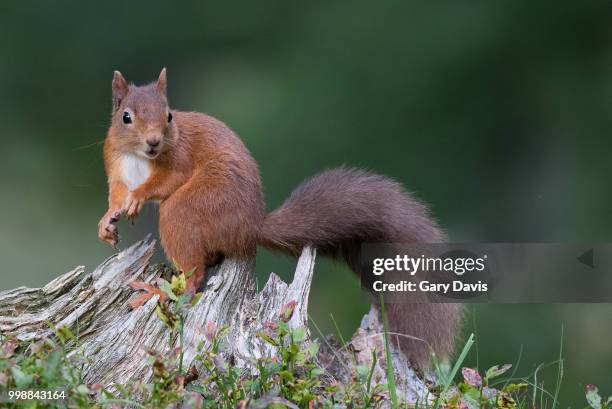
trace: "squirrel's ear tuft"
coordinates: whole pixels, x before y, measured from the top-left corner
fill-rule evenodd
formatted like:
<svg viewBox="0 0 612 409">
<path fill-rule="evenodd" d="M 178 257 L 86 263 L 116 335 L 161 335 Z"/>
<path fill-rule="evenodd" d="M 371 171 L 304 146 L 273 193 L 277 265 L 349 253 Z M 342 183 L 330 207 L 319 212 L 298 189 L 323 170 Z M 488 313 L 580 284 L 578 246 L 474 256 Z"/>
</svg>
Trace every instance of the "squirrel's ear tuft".
<svg viewBox="0 0 612 409">
<path fill-rule="evenodd" d="M 166 92 L 167 87 L 167 83 L 166 68 L 163 68 L 160 73 L 157 82 L 157 87 L 159 91 L 165 94 Z"/>
<path fill-rule="evenodd" d="M 118 109 L 121 103 L 127 95 L 128 91 L 128 86 L 127 82 L 123 76 L 119 71 L 114 71 L 114 74 L 112 84 L 112 89 L 113 109 L 114 111 Z"/>
</svg>

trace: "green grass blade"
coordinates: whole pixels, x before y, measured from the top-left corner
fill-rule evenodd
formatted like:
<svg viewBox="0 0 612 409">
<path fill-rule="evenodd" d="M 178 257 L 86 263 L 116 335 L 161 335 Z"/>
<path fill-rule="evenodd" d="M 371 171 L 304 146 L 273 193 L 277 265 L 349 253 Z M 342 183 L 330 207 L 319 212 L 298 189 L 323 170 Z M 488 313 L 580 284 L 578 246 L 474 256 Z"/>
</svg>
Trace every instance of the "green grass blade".
<svg viewBox="0 0 612 409">
<path fill-rule="evenodd" d="M 341 343 L 342 347 L 346 347 L 346 342 L 335 319 L 334 315 L 330 312 L 330 318 L 335 328 L 337 335 L 338 336 Z"/>
<path fill-rule="evenodd" d="M 561 333 L 560 344 L 558 370 L 557 377 L 557 381 L 552 405 L 552 409 L 556 409 L 562 381 L 563 377 L 563 369 L 564 371 L 563 363 L 564 365 L 562 354 L 563 356 L 563 344 L 564 328 L 562 324 L 561 329 Z"/>
<path fill-rule="evenodd" d="M 394 409 L 399 407 L 397 395 L 397 390 L 395 380 L 394 368 L 393 367 L 391 353 L 389 345 L 388 332 L 387 321 L 384 306 L 383 297 L 381 292 L 380 297 L 380 304 L 381 318 L 383 325 L 383 331 L 387 364 L 387 379 L 389 392 L 392 403 L 392 406 Z"/>
<path fill-rule="evenodd" d="M 465 360 L 470 350 L 474 343 L 474 334 L 472 333 L 465 344 L 449 375 L 445 381 L 440 396 L 444 395 L 449 388 L 451 384 L 459 369 Z M 441 403 L 440 397 L 436 401 L 434 408 L 437 409 Z"/>
<path fill-rule="evenodd" d="M 472 333 L 464 346 L 462 351 L 455 363 L 444 385 L 443 391 L 446 392 L 450 386 L 459 369 L 465 360 L 470 350 L 474 343 L 474 334 Z"/>
</svg>

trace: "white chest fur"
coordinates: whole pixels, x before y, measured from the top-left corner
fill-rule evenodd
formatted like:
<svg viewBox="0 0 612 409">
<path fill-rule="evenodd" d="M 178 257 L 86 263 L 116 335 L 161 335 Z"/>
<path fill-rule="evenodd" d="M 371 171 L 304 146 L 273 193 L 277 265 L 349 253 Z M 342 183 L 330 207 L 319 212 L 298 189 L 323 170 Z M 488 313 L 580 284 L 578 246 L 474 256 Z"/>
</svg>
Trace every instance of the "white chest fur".
<svg viewBox="0 0 612 409">
<path fill-rule="evenodd" d="M 150 163 L 147 159 L 128 154 L 123 156 L 121 160 L 122 176 L 123 181 L 129 190 L 132 191 L 145 182 L 149 177 L 151 172 Z"/>
</svg>

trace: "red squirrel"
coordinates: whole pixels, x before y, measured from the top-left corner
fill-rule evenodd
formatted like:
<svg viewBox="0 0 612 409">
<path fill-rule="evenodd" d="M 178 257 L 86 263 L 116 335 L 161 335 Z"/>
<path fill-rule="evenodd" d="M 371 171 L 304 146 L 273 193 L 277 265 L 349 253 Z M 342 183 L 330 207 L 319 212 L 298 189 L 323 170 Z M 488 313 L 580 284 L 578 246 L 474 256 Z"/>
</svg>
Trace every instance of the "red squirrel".
<svg viewBox="0 0 612 409">
<path fill-rule="evenodd" d="M 129 85 L 120 72 L 115 71 L 112 83 L 112 118 L 104 146 L 104 159 L 109 187 L 108 210 L 99 222 L 99 238 L 114 246 L 118 241 L 117 223 L 123 213 L 130 220 L 135 220 L 146 201 L 159 201 L 159 231 L 164 252 L 183 271 L 194 270 L 188 281 L 188 291 L 195 293 L 203 283 L 207 267 L 216 264 L 220 257 L 246 258 L 255 256 L 257 245 L 298 256 L 304 246 L 314 246 L 320 254 L 344 258 L 351 269 L 359 275 L 360 244 L 365 243 L 442 242 L 445 236 L 423 204 L 407 193 L 400 184 L 388 178 L 357 169 L 342 168 L 325 171 L 302 183 L 279 208 L 266 214 L 258 165 L 239 137 L 222 122 L 203 113 L 175 111 L 169 107 L 166 93 L 167 83 L 166 70 L 162 69 L 157 81 L 144 86 Z M 427 343 L 406 337 L 400 337 L 400 347 L 410 360 L 425 367 L 429 354 L 428 343 L 439 356 L 448 356 L 452 351 L 460 315 L 460 306 L 453 304 L 389 304 L 385 305 L 391 331 L 422 339 Z M 156 290 L 141 284 L 134 287 L 150 290 L 150 294 L 139 298 L 139 304 L 151 297 Z"/>
</svg>

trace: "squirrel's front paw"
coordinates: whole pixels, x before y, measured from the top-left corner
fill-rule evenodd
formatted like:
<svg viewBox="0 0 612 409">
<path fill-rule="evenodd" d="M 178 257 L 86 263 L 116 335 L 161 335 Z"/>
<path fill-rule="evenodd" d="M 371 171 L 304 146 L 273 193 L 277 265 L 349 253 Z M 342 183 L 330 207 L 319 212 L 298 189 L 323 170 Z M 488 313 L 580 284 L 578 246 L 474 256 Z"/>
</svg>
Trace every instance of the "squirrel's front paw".
<svg viewBox="0 0 612 409">
<path fill-rule="evenodd" d="M 122 209 L 126 215 L 127 219 L 133 222 L 136 218 L 142 209 L 145 203 L 146 199 L 136 192 L 130 192 L 124 202 Z"/>
<path fill-rule="evenodd" d="M 119 221 L 120 215 L 120 211 L 111 211 L 109 210 L 102 218 L 99 223 L 99 227 L 98 236 L 101 240 L 109 244 L 114 247 L 119 242 L 118 232 L 117 228 L 115 224 Z"/>
</svg>

